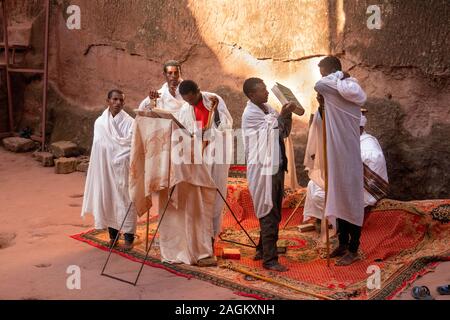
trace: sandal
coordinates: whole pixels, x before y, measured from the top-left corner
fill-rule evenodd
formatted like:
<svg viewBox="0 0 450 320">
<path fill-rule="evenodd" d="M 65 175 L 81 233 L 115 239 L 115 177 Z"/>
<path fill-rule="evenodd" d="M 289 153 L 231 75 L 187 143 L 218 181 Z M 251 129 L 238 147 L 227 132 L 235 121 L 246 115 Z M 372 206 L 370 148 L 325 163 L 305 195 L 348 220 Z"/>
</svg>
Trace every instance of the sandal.
<svg viewBox="0 0 450 320">
<path fill-rule="evenodd" d="M 450 285 L 444 285 L 442 286 L 438 286 L 437 288 L 437 292 L 442 295 L 450 295 Z"/>
<path fill-rule="evenodd" d="M 412 292 L 411 293 L 414 298 L 418 300 L 433 300 L 435 299 L 431 296 L 429 288 L 425 286 L 415 286 L 412 290 Z"/>
</svg>

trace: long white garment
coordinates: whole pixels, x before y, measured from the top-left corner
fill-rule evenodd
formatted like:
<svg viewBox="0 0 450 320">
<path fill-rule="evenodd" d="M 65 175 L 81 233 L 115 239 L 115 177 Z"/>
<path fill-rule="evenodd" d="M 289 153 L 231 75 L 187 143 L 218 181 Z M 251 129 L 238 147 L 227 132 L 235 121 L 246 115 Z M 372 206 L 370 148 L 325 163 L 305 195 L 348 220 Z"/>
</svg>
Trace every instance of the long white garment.
<svg viewBox="0 0 450 320">
<path fill-rule="evenodd" d="M 248 101 L 242 117 L 242 126 L 244 147 L 247 164 L 247 179 L 256 214 L 259 219 L 269 214 L 273 206 L 272 197 L 272 175 L 278 171 L 280 163 L 280 151 L 278 125 L 278 112 L 271 107 L 270 105 L 266 104 L 268 114 L 266 114 L 257 106 L 250 101 Z"/>
<path fill-rule="evenodd" d="M 185 102 L 179 92 L 179 90 L 177 87 L 175 97 L 170 93 L 168 84 L 164 83 L 162 87 L 157 91 L 160 93 L 160 97 L 156 101 L 156 107 L 162 109 L 174 112 L 180 111 L 179 110 Z M 144 110 L 148 109 L 153 106 L 151 106 L 151 99 L 147 96 L 140 104 L 138 110 Z"/>
<path fill-rule="evenodd" d="M 303 215 L 303 222 L 311 218 L 323 219 L 325 194 L 325 190 L 320 187 L 312 180 L 308 182 Z"/>
<path fill-rule="evenodd" d="M 95 122 L 93 143 L 85 187 L 82 211 L 81 215 L 93 214 L 95 219 L 95 229 L 101 229 L 111 227 L 118 230 L 120 227 L 130 204 L 131 203 L 128 190 L 128 180 L 130 161 L 130 154 L 133 120 L 126 112 L 122 110 L 113 118 L 108 107 Z M 121 231 L 127 233 L 135 233 L 137 216 L 133 205 Z"/>
<path fill-rule="evenodd" d="M 325 215 L 335 227 L 337 217 L 358 226 L 362 226 L 364 217 L 363 196 L 363 168 L 360 147 L 360 129 L 361 105 L 366 101 L 366 95 L 354 78 L 342 79 L 343 75 L 340 71 L 322 78 L 315 84 L 315 90 L 323 96 L 325 101 L 326 125 L 328 172 L 328 188 L 327 201 L 325 209 Z"/>
<path fill-rule="evenodd" d="M 309 178 L 317 185 L 324 189 L 325 187 L 324 167 L 323 144 L 323 121 L 318 110 L 314 115 L 308 134 L 308 138 L 305 152 L 304 163 L 305 169 L 308 173 Z"/>
<path fill-rule="evenodd" d="M 364 164 L 381 177 L 388 183 L 388 178 L 385 158 L 380 145 L 377 139 L 371 135 L 365 132 L 360 136 L 361 154 L 361 158 Z M 304 221 L 312 217 L 323 219 L 323 208 L 325 196 L 325 193 L 323 189 L 311 179 L 308 183 L 304 209 Z M 368 191 L 364 189 L 364 207 L 375 205 L 377 201 Z"/>
<path fill-rule="evenodd" d="M 386 161 L 381 147 L 377 139 L 371 135 L 365 132 L 360 136 L 361 152 L 361 157 L 364 164 L 365 164 L 373 171 L 387 182 L 388 182 L 388 177 L 387 172 Z M 370 193 L 365 190 L 364 193 L 364 200 L 365 206 L 370 205 L 374 205 L 377 201 Z"/>
<path fill-rule="evenodd" d="M 228 174 L 233 154 L 232 143 L 232 132 L 233 120 L 229 112 L 223 99 L 219 96 L 213 93 L 202 91 L 203 103 L 207 110 L 211 111 L 211 102 L 209 99 L 213 96 L 218 98 L 219 102 L 217 108 L 220 119 L 219 127 L 213 122 L 209 134 L 205 134 L 210 142 L 204 151 L 203 163 L 207 166 L 213 180 L 223 196 L 226 200 L 227 194 L 227 190 Z M 201 129 L 198 125 L 195 115 L 193 106 L 186 102 L 176 115 L 177 119 L 194 135 L 201 135 Z M 214 236 L 220 235 L 222 224 L 222 215 L 225 203 L 218 193 L 216 193 L 213 221 Z"/>
<path fill-rule="evenodd" d="M 213 252 L 211 242 L 213 235 L 213 212 L 216 193 L 216 188 L 208 170 L 202 163 L 198 164 L 180 163 L 173 161 L 179 136 L 176 132 L 177 126 L 172 120 L 153 118 L 137 115 L 134 124 L 131 155 L 130 182 L 130 197 L 136 205 L 139 215 L 143 214 L 152 207 L 151 195 L 158 191 L 160 221 L 159 240 L 162 262 L 193 264 L 201 259 L 211 256 Z M 172 196 L 169 201 L 169 191 L 174 187 Z"/>
</svg>

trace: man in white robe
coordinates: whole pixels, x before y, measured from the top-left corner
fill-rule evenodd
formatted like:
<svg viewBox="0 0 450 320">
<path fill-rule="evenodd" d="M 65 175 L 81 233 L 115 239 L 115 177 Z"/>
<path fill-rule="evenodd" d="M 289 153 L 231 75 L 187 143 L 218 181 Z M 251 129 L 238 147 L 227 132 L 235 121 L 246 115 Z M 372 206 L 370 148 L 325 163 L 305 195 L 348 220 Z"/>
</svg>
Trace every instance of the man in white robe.
<svg viewBox="0 0 450 320">
<path fill-rule="evenodd" d="M 150 89 L 149 94 L 140 104 L 138 110 L 149 110 L 154 107 L 162 109 L 176 113 L 181 107 L 185 103 L 179 92 L 178 86 L 182 80 L 181 77 L 181 64 L 177 61 L 173 60 L 169 60 L 164 64 L 163 69 L 163 74 L 166 80 L 162 87 L 158 90 Z M 153 104 L 156 99 L 156 106 Z"/>
<path fill-rule="evenodd" d="M 202 161 L 208 168 L 212 178 L 225 200 L 227 196 L 227 190 L 228 174 L 232 156 L 232 130 L 233 120 L 223 99 L 216 94 L 200 90 L 197 84 L 191 80 L 186 80 L 180 83 L 179 90 L 185 102 L 181 109 L 177 114 L 177 118 L 188 130 L 192 135 L 200 137 L 202 136 L 209 141 L 203 152 Z M 212 222 L 214 235 L 213 240 L 222 232 L 222 225 L 223 211 L 225 203 L 219 193 L 216 193 L 216 197 Z M 208 123 L 210 117 L 210 127 L 203 133 Z M 217 106 L 212 110 L 213 104 Z"/>
<path fill-rule="evenodd" d="M 95 229 L 101 229 L 108 228 L 111 246 L 118 235 L 118 231 L 123 223 L 122 229 L 125 239 L 124 249 L 132 249 L 136 228 L 137 216 L 134 206 L 129 207 L 131 203 L 128 190 L 128 181 L 133 120 L 123 109 L 124 101 L 124 94 L 119 90 L 111 90 L 108 94 L 107 107 L 99 118 L 95 120 L 93 142 L 89 166 L 86 181 L 81 215 L 93 214 L 95 221 Z M 128 211 L 127 218 L 123 221 Z"/>
<path fill-rule="evenodd" d="M 358 250 L 360 242 L 361 229 L 364 217 L 363 172 L 363 164 L 361 159 L 360 142 L 360 132 L 359 128 L 361 113 L 360 107 L 366 102 L 366 94 L 359 85 L 357 80 L 342 72 L 342 67 L 339 59 L 333 56 L 329 56 L 319 61 L 319 66 L 322 77 L 315 85 L 315 90 L 324 98 L 326 126 L 328 177 L 328 192 L 326 197 L 325 216 L 334 226 L 338 225 L 339 239 L 339 246 L 331 253 L 329 257 L 341 257 L 335 265 L 348 265 L 359 259 Z"/>
<path fill-rule="evenodd" d="M 288 165 L 284 140 L 289 136 L 292 125 L 292 112 L 297 106 L 293 103 L 284 104 L 280 114 L 267 103 L 269 94 L 262 79 L 256 78 L 249 78 L 244 82 L 243 90 L 249 100 L 242 116 L 242 125 L 245 153 L 247 164 L 247 180 L 249 184 L 249 188 L 256 214 L 260 224 L 260 236 L 254 260 L 263 260 L 263 268 L 280 272 L 288 271 L 287 267 L 278 263 L 277 243 L 282 210 L 282 203 L 284 188 L 284 180 Z"/>
<path fill-rule="evenodd" d="M 361 115 L 360 130 L 361 134 L 360 138 L 361 152 L 361 158 L 364 164 L 367 166 L 383 179 L 387 184 L 388 180 L 385 157 L 377 139 L 371 135 L 367 134 L 364 129 L 367 122 L 366 116 Z M 325 199 L 325 191 L 312 178 L 308 183 L 304 209 L 304 221 L 313 218 L 317 219 L 315 224 L 320 225 L 324 212 L 323 208 Z M 367 208 L 376 204 L 377 200 L 371 193 L 364 188 L 364 207 Z M 313 121 L 320 121 L 320 114 L 318 111 L 319 116 L 315 115 Z M 314 139 L 312 135 L 314 133 L 310 132 L 309 139 Z"/>
</svg>

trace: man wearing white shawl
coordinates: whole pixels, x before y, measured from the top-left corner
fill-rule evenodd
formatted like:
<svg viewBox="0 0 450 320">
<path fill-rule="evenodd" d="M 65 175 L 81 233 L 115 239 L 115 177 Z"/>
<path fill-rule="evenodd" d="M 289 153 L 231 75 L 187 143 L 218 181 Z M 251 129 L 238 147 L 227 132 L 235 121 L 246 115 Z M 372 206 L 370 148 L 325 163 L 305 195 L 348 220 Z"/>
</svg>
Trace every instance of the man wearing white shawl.
<svg viewBox="0 0 450 320">
<path fill-rule="evenodd" d="M 149 94 L 140 104 L 138 110 L 148 110 L 155 107 L 152 103 L 152 100 L 156 100 L 156 107 L 160 109 L 162 109 L 176 113 L 180 109 L 184 102 L 179 92 L 178 86 L 182 80 L 181 77 L 181 66 L 179 62 L 174 60 L 169 60 L 164 64 L 163 69 L 163 74 L 166 80 L 162 87 L 158 90 L 150 89 Z"/>
<path fill-rule="evenodd" d="M 282 202 L 284 186 L 285 171 L 287 171 L 287 160 L 284 139 L 289 136 L 292 125 L 292 112 L 297 106 L 293 103 L 284 104 L 280 114 L 267 104 L 269 94 L 262 79 L 256 78 L 250 78 L 244 81 L 243 90 L 249 100 L 242 116 L 242 125 L 245 153 L 247 164 L 247 178 L 250 192 L 257 217 L 260 223 L 260 236 L 256 251 L 255 260 L 263 259 L 263 267 L 267 269 L 281 272 L 289 270 L 278 262 L 277 245 L 279 226 L 281 220 Z"/>
<path fill-rule="evenodd" d="M 360 138 L 361 152 L 361 157 L 363 164 L 367 166 L 388 184 L 388 180 L 385 157 L 377 139 L 371 135 L 366 133 L 364 129 L 368 119 L 363 115 L 361 115 L 360 130 L 361 134 Z M 323 217 L 323 208 L 325 197 L 324 189 L 319 186 L 315 181 L 313 175 L 308 183 L 303 216 L 304 214 L 304 222 L 310 218 L 317 218 L 316 222 L 320 225 L 321 220 Z M 367 208 L 375 205 L 378 199 L 368 191 L 365 186 L 364 193 L 364 207 Z M 311 125 L 310 133 L 308 141 L 314 139 L 312 129 L 314 125 L 320 125 L 321 127 L 320 113 L 313 116 L 315 123 Z M 305 158 L 305 164 L 307 161 L 306 156 Z M 311 151 L 307 154 L 311 155 Z"/>
<path fill-rule="evenodd" d="M 200 90 L 197 84 L 191 80 L 185 80 L 180 83 L 179 88 L 180 93 L 185 101 L 182 107 L 176 115 L 177 119 L 186 127 L 191 134 L 198 137 L 203 137 L 210 142 L 203 151 L 202 161 L 208 168 L 212 178 L 218 188 L 225 199 L 227 195 L 227 190 L 228 174 L 232 156 L 232 130 L 233 120 L 223 99 L 216 94 Z M 222 221 L 222 215 L 225 203 L 218 193 L 216 193 L 215 203 L 213 217 L 213 241 L 221 233 Z M 210 128 L 206 127 L 210 118 Z M 213 105 L 217 106 L 212 110 Z"/>
<path fill-rule="evenodd" d="M 359 127 L 361 114 L 360 108 L 366 102 L 366 95 L 356 80 L 343 73 L 341 64 L 338 58 L 331 56 L 327 56 L 318 63 L 322 77 L 316 84 L 314 89 L 324 98 L 326 126 L 328 177 L 328 190 L 325 211 L 325 216 L 334 226 L 338 225 L 339 239 L 339 246 L 331 253 L 330 257 L 341 257 L 335 265 L 348 265 L 359 259 L 358 252 L 360 241 L 361 229 L 364 217 L 363 172 L 359 139 L 360 133 Z M 317 176 L 323 179 L 323 156 L 319 154 L 319 161 L 314 160 L 313 171 L 319 169 Z M 323 188 L 324 184 L 318 184 Z"/>
<path fill-rule="evenodd" d="M 133 243 L 136 230 L 137 215 L 134 206 L 131 207 L 127 217 L 124 222 L 125 215 L 131 203 L 128 190 L 128 181 L 133 119 L 123 110 L 124 96 L 120 90 L 110 90 L 107 101 L 108 107 L 94 123 L 94 134 L 90 160 L 86 181 L 81 215 L 93 214 L 95 221 L 95 229 L 101 229 L 108 228 L 111 246 L 113 243 L 124 220 L 123 229 L 125 240 L 124 249 L 131 249 Z"/>
</svg>

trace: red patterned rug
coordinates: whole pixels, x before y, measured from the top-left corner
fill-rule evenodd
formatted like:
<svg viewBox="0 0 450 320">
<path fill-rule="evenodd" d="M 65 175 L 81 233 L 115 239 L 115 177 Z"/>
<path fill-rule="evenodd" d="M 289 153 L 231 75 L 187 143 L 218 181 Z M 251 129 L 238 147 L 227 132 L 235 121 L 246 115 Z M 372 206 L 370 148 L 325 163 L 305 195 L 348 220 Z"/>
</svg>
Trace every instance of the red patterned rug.
<svg viewBox="0 0 450 320">
<path fill-rule="evenodd" d="M 290 268 L 285 274 L 264 270 L 261 261 L 252 261 L 255 249 L 222 241 L 216 244 L 215 251 L 219 256 L 223 248 L 240 248 L 241 260 L 230 260 L 218 258 L 218 267 L 201 267 L 178 264 L 169 264 L 160 262 L 159 247 L 153 246 L 146 264 L 165 269 L 182 276 L 193 277 L 232 289 L 238 294 L 263 299 L 390 299 L 416 278 L 434 268 L 439 261 L 450 260 L 450 225 L 448 221 L 450 209 L 450 200 L 438 200 L 403 202 L 385 199 L 381 201 L 365 218 L 361 240 L 360 253 L 364 259 L 346 267 L 334 266 L 333 258 L 329 268 L 326 263 L 324 246 L 320 241 L 316 232 L 299 233 L 297 226 L 302 220 L 302 207 L 298 210 L 286 228 L 280 230 L 280 239 L 278 245 L 287 247 L 287 253 L 280 255 L 280 262 Z M 228 199 L 238 219 L 256 243 L 259 236 L 258 221 L 254 214 L 252 202 L 244 179 L 237 177 L 229 179 Z M 225 210 L 222 239 L 248 244 L 252 244 L 228 210 Z M 91 230 L 71 237 L 107 251 L 108 234 L 103 230 Z M 145 224 L 141 223 L 138 227 L 135 247 L 131 252 L 114 251 L 119 254 L 135 261 L 142 261 L 145 256 Z M 304 190 L 286 191 L 281 228 L 297 203 L 303 199 Z M 380 268 L 381 288 L 368 289 L 369 268 Z M 155 233 L 158 219 L 154 218 L 150 224 L 150 237 Z M 331 238 L 332 248 L 337 244 L 337 238 Z"/>
</svg>

